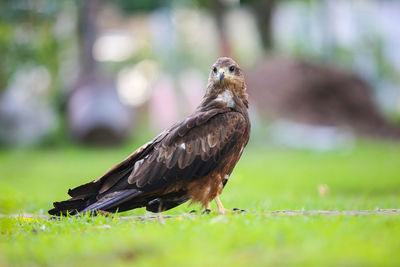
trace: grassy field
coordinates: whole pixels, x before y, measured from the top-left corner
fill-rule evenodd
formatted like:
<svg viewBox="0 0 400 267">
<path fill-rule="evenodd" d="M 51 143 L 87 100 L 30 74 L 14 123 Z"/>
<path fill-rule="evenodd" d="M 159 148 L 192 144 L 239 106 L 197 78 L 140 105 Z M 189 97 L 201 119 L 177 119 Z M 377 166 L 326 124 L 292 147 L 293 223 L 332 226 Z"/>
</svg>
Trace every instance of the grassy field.
<svg viewBox="0 0 400 267">
<path fill-rule="evenodd" d="M 297 215 L 293 216 L 272 214 L 265 211 L 282 210 L 355 210 L 400 208 L 400 145 L 367 143 L 359 144 L 352 150 L 321 153 L 252 145 L 247 149 L 232 176 L 222 196 L 222 200 L 227 208 L 244 208 L 248 213 L 221 215 L 215 214 L 186 216 L 187 212 L 200 207 L 193 205 L 183 205 L 166 213 L 177 216 L 152 220 L 129 219 L 124 221 L 117 217 L 73 218 L 52 221 L 42 217 L 25 218 L 21 216 L 11 217 L 7 215 L 29 213 L 44 215 L 51 206 L 52 201 L 65 199 L 67 189 L 97 177 L 132 151 L 135 145 L 105 150 L 72 146 L 49 148 L 0 151 L 0 213 L 4 215 L 0 220 L 0 266 L 60 266 L 119 265 L 208 266 L 241 266 L 246 265 L 263 266 L 267 265 L 278 266 L 292 265 L 317 266 L 400 266 L 400 215 Z M 129 216 L 146 214 L 143 208 L 120 215 Z"/>
</svg>

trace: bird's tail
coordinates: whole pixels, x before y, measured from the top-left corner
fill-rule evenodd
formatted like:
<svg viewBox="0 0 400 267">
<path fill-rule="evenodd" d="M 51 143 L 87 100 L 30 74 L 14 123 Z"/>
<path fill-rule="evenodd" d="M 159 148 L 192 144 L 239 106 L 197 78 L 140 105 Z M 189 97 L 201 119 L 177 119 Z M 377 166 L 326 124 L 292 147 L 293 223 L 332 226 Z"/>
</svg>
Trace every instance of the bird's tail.
<svg viewBox="0 0 400 267">
<path fill-rule="evenodd" d="M 100 210 L 113 212 L 117 210 L 119 206 L 123 204 L 128 202 L 138 196 L 142 194 L 142 192 L 137 190 L 138 189 L 127 189 L 125 190 L 117 191 L 106 195 L 94 203 L 88 206 L 80 212 L 84 214 L 85 213 L 90 212 L 92 213 Z"/>
<path fill-rule="evenodd" d="M 91 197 L 87 197 L 83 199 L 78 199 L 74 197 L 68 200 L 59 202 L 54 202 L 53 205 L 55 207 L 47 212 L 51 215 L 58 216 L 75 215 L 79 214 L 92 213 L 94 214 L 98 211 L 108 211 L 113 212 L 117 210 L 119 206 L 127 202 L 140 195 L 142 192 L 135 189 L 128 189 L 124 190 L 113 192 L 100 197 L 95 195 Z"/>
<path fill-rule="evenodd" d="M 59 202 L 54 202 L 53 205 L 55 207 L 47 212 L 51 215 L 58 216 L 75 215 L 87 207 L 96 202 L 96 200 L 94 196 L 93 198 L 85 199 L 74 199 L 72 198 L 68 200 Z"/>
</svg>

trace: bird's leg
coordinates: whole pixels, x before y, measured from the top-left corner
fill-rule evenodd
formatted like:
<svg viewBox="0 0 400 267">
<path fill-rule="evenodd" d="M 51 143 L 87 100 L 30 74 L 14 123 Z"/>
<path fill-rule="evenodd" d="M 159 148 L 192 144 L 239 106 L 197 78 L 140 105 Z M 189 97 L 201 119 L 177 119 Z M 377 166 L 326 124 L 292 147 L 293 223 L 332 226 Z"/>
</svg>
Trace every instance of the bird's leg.
<svg viewBox="0 0 400 267">
<path fill-rule="evenodd" d="M 224 214 L 225 213 L 229 211 L 225 209 L 218 195 L 215 199 L 218 209 L 218 213 Z"/>
<path fill-rule="evenodd" d="M 205 210 L 202 212 L 207 214 L 211 212 L 211 206 L 210 202 L 207 202 L 205 209 Z"/>
</svg>

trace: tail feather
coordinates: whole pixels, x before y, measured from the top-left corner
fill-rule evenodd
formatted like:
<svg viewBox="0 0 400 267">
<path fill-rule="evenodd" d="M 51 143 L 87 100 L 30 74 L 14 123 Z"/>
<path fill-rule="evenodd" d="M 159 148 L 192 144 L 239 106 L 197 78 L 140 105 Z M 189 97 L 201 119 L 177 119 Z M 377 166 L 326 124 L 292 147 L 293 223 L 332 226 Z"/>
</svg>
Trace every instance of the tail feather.
<svg viewBox="0 0 400 267">
<path fill-rule="evenodd" d="M 113 210 L 121 204 L 131 200 L 136 197 L 143 193 L 141 192 L 143 191 L 139 191 L 136 189 L 128 189 L 126 190 L 114 192 L 104 196 L 104 197 L 92 204 L 88 206 L 79 213 L 81 213 L 92 212 L 100 210 L 107 211 Z"/>
<path fill-rule="evenodd" d="M 112 172 L 108 172 L 100 178 L 93 181 L 68 190 L 68 194 L 72 197 L 69 200 L 53 203 L 54 208 L 48 211 L 51 215 L 59 216 L 68 214 L 73 215 L 80 213 L 84 213 L 89 211 L 93 211 L 101 209 L 107 209 L 109 205 L 115 206 L 126 201 L 124 198 L 130 199 L 135 196 L 129 196 L 139 190 L 133 189 L 116 191 L 115 189 L 109 190 L 113 187 L 122 179 L 128 175 L 131 170 L 131 167 L 124 168 L 118 167 L 120 168 L 113 169 Z M 113 192 L 106 192 L 111 191 Z"/>
<path fill-rule="evenodd" d="M 77 197 L 84 198 L 90 196 L 96 195 L 100 189 L 101 185 L 101 183 L 93 181 L 82 185 L 75 188 L 71 189 L 68 190 L 68 194 L 72 197 Z"/>
<path fill-rule="evenodd" d="M 86 207 L 90 205 L 96 201 L 95 197 L 91 197 L 93 198 L 83 199 L 71 199 L 64 201 L 58 202 L 54 202 L 53 204 L 54 208 L 48 211 L 49 214 L 57 216 L 64 215 L 64 216 L 68 214 L 73 215 L 75 214 Z"/>
<path fill-rule="evenodd" d="M 72 198 L 68 200 L 59 202 L 54 202 L 53 205 L 55 207 L 47 212 L 51 215 L 58 216 L 65 215 L 70 214 L 68 215 L 84 214 L 88 212 L 94 212 L 99 210 L 108 211 L 115 211 L 119 205 L 125 203 L 142 194 L 142 192 L 135 189 L 128 189 L 107 194 L 99 199 L 94 196 L 84 199 L 76 199 Z"/>
</svg>

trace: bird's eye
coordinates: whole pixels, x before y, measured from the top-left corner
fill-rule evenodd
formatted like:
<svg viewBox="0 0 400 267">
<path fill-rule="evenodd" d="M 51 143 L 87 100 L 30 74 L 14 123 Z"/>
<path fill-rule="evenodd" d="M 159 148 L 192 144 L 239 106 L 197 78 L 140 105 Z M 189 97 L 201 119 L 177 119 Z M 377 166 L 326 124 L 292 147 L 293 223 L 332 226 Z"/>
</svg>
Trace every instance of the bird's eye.
<svg viewBox="0 0 400 267">
<path fill-rule="evenodd" d="M 215 73 L 217 73 L 217 68 L 215 66 L 213 69 L 214 74 Z"/>
<path fill-rule="evenodd" d="M 235 70 L 235 66 L 230 66 L 229 69 L 230 72 L 234 72 Z"/>
</svg>

